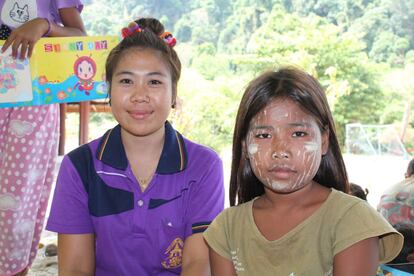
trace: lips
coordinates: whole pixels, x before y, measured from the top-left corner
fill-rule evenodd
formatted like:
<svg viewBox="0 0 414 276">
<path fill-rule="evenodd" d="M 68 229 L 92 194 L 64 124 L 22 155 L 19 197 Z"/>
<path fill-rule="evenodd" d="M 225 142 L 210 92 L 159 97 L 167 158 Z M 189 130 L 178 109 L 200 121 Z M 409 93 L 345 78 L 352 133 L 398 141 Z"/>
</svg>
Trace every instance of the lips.
<svg viewBox="0 0 414 276">
<path fill-rule="evenodd" d="M 131 110 L 133 111 L 128 111 L 128 112 L 132 118 L 136 119 L 141 120 L 148 118 L 153 112 L 152 111 L 142 110 Z"/>
<path fill-rule="evenodd" d="M 269 171 L 275 178 L 280 179 L 286 179 L 290 177 L 297 172 L 296 171 L 296 170 L 288 166 L 278 165 L 274 165 Z"/>
</svg>

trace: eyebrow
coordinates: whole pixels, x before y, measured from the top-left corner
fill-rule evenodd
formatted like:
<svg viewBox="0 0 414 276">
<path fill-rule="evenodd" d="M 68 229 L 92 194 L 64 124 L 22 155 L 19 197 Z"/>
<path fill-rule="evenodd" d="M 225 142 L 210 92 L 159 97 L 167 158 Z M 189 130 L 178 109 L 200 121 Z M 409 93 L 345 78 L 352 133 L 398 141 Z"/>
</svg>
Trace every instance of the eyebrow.
<svg viewBox="0 0 414 276">
<path fill-rule="evenodd" d="M 268 129 L 273 130 L 274 128 L 273 126 L 267 125 L 255 125 L 251 128 L 254 129 Z"/>
<path fill-rule="evenodd" d="M 154 72 L 150 72 L 145 75 L 148 76 L 159 76 L 166 77 L 166 75 L 164 73 L 155 71 Z M 120 71 L 115 74 L 115 76 L 124 75 L 132 75 L 130 76 L 136 75 L 133 72 L 129 71 Z"/>
<path fill-rule="evenodd" d="M 290 126 L 299 127 L 311 127 L 311 125 L 312 124 L 303 122 L 299 123 L 299 122 L 297 123 L 289 123 Z"/>
<path fill-rule="evenodd" d="M 295 122 L 291 123 L 289 123 L 286 125 L 293 127 L 303 127 L 308 128 L 313 126 L 309 123 Z M 274 130 L 274 127 L 271 125 L 255 125 L 251 128 L 254 129 L 261 129 Z"/>
</svg>

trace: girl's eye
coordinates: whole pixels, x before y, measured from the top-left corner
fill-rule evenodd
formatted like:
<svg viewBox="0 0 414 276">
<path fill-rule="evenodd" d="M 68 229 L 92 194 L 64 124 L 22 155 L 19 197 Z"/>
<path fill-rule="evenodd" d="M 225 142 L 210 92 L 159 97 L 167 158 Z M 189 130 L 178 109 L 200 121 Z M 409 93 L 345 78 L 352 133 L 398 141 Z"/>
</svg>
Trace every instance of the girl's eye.
<svg viewBox="0 0 414 276">
<path fill-rule="evenodd" d="M 266 139 L 271 138 L 271 134 L 267 133 L 258 133 L 260 134 L 256 134 L 255 137 L 255 138 L 262 139 Z"/>
<path fill-rule="evenodd" d="M 307 133 L 301 131 L 297 131 L 293 133 L 292 136 L 295 137 L 303 137 L 307 136 Z"/>
<path fill-rule="evenodd" d="M 150 80 L 149 83 L 151 85 L 158 85 L 162 83 L 158 80 Z"/>
</svg>

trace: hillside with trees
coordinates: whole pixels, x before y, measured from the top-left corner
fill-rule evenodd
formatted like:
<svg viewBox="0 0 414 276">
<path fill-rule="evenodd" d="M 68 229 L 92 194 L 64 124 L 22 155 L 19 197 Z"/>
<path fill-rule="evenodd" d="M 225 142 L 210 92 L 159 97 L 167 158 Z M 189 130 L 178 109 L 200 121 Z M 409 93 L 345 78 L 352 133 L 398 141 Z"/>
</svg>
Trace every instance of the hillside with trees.
<svg viewBox="0 0 414 276">
<path fill-rule="evenodd" d="M 325 87 L 343 144 L 345 125 L 349 123 L 378 124 L 395 124 L 407 148 L 414 148 L 414 120 L 412 116 L 414 93 L 414 0 L 237 0 L 233 1 L 217 0 L 190 1 L 178 0 L 149 0 L 135 1 L 95 0 L 86 2 L 83 16 L 89 35 L 116 35 L 131 19 L 142 16 L 152 16 L 160 19 L 179 41 L 176 48 L 185 67 L 179 89 L 180 104 L 172 116 L 173 123 L 188 137 L 212 147 L 219 151 L 229 147 L 231 143 L 234 120 L 240 97 L 248 81 L 260 72 L 286 64 L 300 66 L 318 78 Z"/>
</svg>

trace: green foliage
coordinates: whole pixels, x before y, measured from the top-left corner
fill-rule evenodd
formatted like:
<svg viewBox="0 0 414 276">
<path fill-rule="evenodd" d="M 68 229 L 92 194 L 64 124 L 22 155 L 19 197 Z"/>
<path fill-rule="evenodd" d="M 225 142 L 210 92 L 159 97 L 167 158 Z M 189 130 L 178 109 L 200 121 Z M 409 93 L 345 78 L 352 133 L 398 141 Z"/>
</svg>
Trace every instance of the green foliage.
<svg viewBox="0 0 414 276">
<path fill-rule="evenodd" d="M 229 78 L 217 77 L 215 82 L 209 81 L 194 70 L 185 70 L 179 88 L 179 104 L 177 110 L 172 114 L 171 119 L 176 128 L 187 137 L 199 143 L 209 146 L 219 152 L 230 145 L 232 140 L 234 122 L 243 87 L 247 81 L 245 77 L 237 77 Z"/>
<path fill-rule="evenodd" d="M 179 87 L 180 105 L 172 116 L 174 124 L 188 137 L 220 151 L 230 145 L 235 115 L 243 88 L 253 76 L 265 70 L 288 64 L 301 67 L 319 79 L 325 89 L 336 121 L 341 142 L 345 124 L 357 122 L 364 123 L 394 123 L 400 121 L 403 115 L 405 94 L 390 85 L 379 81 L 400 74 L 401 70 L 414 62 L 414 0 L 196 0 L 192 1 L 176 0 L 144 0 L 140 1 L 90 0 L 82 13 L 88 33 L 92 35 L 103 35 L 118 34 L 121 28 L 136 17 L 149 16 L 159 18 L 178 39 L 177 50 L 185 68 Z"/>
</svg>

